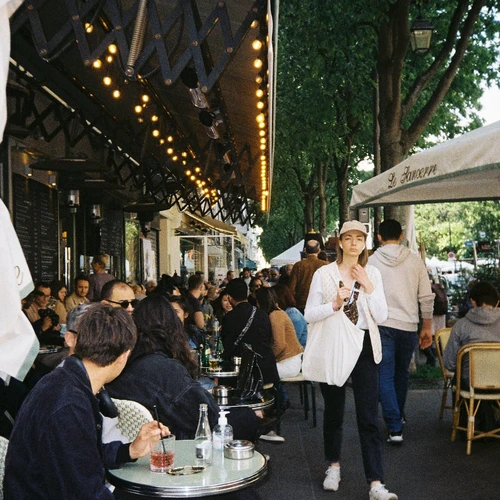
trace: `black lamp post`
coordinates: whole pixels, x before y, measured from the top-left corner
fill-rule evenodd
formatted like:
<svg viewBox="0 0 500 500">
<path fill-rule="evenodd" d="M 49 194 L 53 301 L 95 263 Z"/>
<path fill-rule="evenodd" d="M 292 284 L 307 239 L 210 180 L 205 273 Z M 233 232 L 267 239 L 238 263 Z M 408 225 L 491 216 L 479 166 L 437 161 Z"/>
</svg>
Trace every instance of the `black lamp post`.
<svg viewBox="0 0 500 500">
<path fill-rule="evenodd" d="M 428 21 L 422 18 L 421 13 L 419 8 L 419 14 L 417 18 L 413 24 L 410 29 L 410 43 L 412 51 L 417 54 L 422 55 L 426 54 L 429 50 L 431 45 L 431 41 L 433 30 L 432 24 Z"/>
</svg>

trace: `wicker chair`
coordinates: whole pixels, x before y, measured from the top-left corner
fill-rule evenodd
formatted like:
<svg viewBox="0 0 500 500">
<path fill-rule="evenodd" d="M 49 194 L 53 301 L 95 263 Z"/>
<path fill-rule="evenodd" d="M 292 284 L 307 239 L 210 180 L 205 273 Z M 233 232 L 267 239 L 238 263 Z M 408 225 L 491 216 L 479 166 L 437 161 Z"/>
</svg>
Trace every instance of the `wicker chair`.
<svg viewBox="0 0 500 500">
<path fill-rule="evenodd" d="M 0 500 L 4 499 L 3 498 L 3 481 L 4 475 L 5 459 L 7 451 L 9 441 L 5 438 L 1 436 L 0 437 Z"/>
<path fill-rule="evenodd" d="M 142 405 L 134 401 L 128 400 L 122 400 L 113 398 L 112 399 L 118 410 L 118 422 L 117 426 L 121 433 L 131 441 L 135 440 L 140 428 L 143 424 L 154 420 L 148 409 Z"/>
<path fill-rule="evenodd" d="M 441 421 L 443 417 L 445 409 L 453 409 L 452 404 L 448 405 L 446 404 L 448 397 L 448 392 L 451 388 L 452 380 L 454 376 L 454 372 L 451 372 L 446 369 L 443 362 L 443 354 L 451 334 L 451 327 L 438 330 L 435 334 L 435 343 L 438 360 L 443 379 L 443 389 L 440 409 L 439 418 Z"/>
<path fill-rule="evenodd" d="M 455 440 L 457 430 L 465 431 L 467 435 L 467 455 L 471 454 L 472 441 L 481 438 L 500 438 L 500 425 L 496 428 L 485 431 L 478 431 L 475 427 L 475 418 L 481 402 L 486 400 L 493 401 L 500 407 L 500 343 L 476 343 L 463 346 L 457 354 L 457 362 L 455 400 L 453 411 L 453 423 L 451 441 Z M 464 356 L 469 356 L 469 388 L 462 388 L 462 365 Z M 467 427 L 459 425 L 461 405 L 464 405 L 467 412 Z"/>
</svg>

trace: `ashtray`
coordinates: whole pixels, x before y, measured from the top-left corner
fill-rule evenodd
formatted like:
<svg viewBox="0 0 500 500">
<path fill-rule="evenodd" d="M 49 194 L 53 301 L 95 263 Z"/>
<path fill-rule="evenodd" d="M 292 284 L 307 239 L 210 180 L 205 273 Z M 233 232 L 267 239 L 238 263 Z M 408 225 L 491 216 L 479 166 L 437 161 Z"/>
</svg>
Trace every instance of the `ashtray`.
<svg viewBox="0 0 500 500">
<path fill-rule="evenodd" d="M 229 459 L 238 460 L 248 459 L 253 457 L 254 453 L 254 445 L 252 442 L 245 440 L 233 440 L 226 444 L 224 448 L 224 456 Z"/>
<path fill-rule="evenodd" d="M 185 466 L 181 467 L 176 467 L 171 469 L 167 471 L 167 475 L 168 474 L 176 476 L 191 475 L 199 473 L 201 473 L 206 468 L 203 466 Z"/>
</svg>

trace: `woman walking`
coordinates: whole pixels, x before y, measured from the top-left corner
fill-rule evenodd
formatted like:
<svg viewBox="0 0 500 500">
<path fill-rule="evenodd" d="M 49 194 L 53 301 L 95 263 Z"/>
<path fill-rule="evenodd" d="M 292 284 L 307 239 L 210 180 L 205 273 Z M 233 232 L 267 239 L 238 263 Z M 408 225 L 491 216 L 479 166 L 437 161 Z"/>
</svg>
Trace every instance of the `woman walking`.
<svg viewBox="0 0 500 500">
<path fill-rule="evenodd" d="M 397 495 L 388 491 L 383 484 L 382 453 L 382 441 L 378 423 L 378 364 L 381 359 L 381 343 L 377 323 L 383 322 L 387 317 L 387 307 L 380 273 L 375 267 L 367 265 L 368 255 L 366 241 L 367 232 L 365 226 L 357 221 L 347 221 L 340 230 L 337 262 L 319 268 L 314 274 L 305 309 L 305 318 L 311 325 L 331 316 L 333 320 L 342 322 L 344 313 L 360 329 L 364 331 L 362 349 L 350 375 L 354 394 L 357 421 L 366 480 L 370 486 L 369 500 L 397 500 Z M 345 402 L 345 382 L 342 386 L 330 385 L 321 382 L 320 386 L 325 405 L 324 420 L 324 438 L 325 456 L 329 465 L 323 485 L 324 489 L 335 491 L 339 488 L 342 433 Z M 318 335 L 328 335 L 329 331 L 321 331 Z M 341 362 L 333 357 L 331 363 Z"/>
</svg>

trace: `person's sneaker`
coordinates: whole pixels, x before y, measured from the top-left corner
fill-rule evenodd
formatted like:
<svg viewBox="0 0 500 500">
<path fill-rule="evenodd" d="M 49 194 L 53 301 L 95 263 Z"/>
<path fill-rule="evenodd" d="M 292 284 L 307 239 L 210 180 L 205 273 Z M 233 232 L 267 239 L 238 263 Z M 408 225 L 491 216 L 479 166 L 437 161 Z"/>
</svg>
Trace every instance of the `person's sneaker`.
<svg viewBox="0 0 500 500">
<path fill-rule="evenodd" d="M 403 443 L 403 437 L 402 432 L 392 432 L 394 433 L 390 433 L 387 439 L 387 443 L 398 445 Z"/>
<path fill-rule="evenodd" d="M 379 483 L 370 489 L 369 498 L 371 500 L 398 500 L 398 496 L 396 494 L 389 492 L 386 488 L 384 484 Z"/>
<path fill-rule="evenodd" d="M 259 435 L 259 439 L 264 441 L 277 442 L 284 442 L 285 440 L 284 436 L 280 436 L 274 431 L 270 431 L 266 434 Z"/>
<path fill-rule="evenodd" d="M 340 466 L 336 466 L 330 465 L 326 472 L 326 476 L 324 480 L 323 485 L 324 490 L 333 491 L 337 491 L 339 487 L 339 483 L 341 478 L 340 473 Z"/>
</svg>

